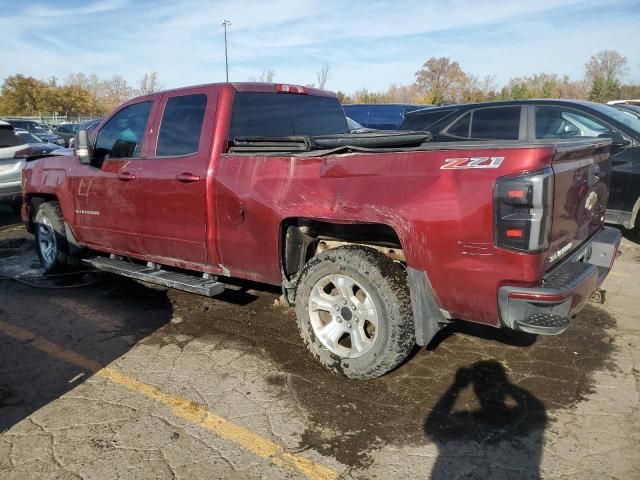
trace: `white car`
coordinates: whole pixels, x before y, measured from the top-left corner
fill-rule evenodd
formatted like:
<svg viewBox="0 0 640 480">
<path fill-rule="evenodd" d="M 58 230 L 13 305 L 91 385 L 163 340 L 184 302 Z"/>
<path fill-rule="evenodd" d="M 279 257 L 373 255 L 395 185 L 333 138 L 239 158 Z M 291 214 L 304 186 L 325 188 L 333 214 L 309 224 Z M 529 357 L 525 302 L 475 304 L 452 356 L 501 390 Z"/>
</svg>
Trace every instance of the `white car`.
<svg viewBox="0 0 640 480">
<path fill-rule="evenodd" d="M 26 164 L 26 158 L 20 156 L 20 152 L 29 148 L 28 144 L 16 133 L 12 125 L 4 121 L 0 121 L 0 202 L 10 202 L 14 208 L 17 206 L 21 196 L 21 173 Z"/>
</svg>

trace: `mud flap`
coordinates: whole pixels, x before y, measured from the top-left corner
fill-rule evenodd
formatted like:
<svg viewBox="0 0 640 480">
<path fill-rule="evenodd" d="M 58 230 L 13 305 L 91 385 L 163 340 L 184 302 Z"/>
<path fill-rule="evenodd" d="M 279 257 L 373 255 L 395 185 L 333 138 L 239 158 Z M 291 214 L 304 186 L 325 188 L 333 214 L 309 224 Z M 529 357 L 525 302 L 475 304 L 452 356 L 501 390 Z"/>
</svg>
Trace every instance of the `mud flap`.
<svg viewBox="0 0 640 480">
<path fill-rule="evenodd" d="M 437 304 L 431 287 L 427 277 L 426 273 L 407 266 L 408 280 L 413 314 L 415 326 L 416 343 L 420 346 L 424 346 L 428 344 L 436 333 L 440 330 L 440 325 L 448 323 Z"/>
</svg>

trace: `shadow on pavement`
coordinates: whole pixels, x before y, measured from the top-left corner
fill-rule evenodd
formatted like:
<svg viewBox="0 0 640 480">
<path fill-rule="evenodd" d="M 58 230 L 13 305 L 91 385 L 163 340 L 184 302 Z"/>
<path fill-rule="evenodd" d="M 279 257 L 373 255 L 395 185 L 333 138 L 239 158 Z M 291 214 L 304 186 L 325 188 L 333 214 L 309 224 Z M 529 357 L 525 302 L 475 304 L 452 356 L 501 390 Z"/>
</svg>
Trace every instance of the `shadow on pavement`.
<svg viewBox="0 0 640 480">
<path fill-rule="evenodd" d="M 85 288 L 56 290 L 36 289 L 7 280 L 0 281 L 0 318 L 4 323 L 27 331 L 103 365 L 107 365 L 127 352 L 141 339 L 151 334 L 172 318 L 172 308 L 165 292 L 149 288 L 131 281 L 105 277 L 96 285 Z M 0 327 L 0 432 L 6 430 L 91 377 L 92 372 L 58 359 L 32 346 L 31 341 L 15 339 Z"/>
<path fill-rule="evenodd" d="M 18 226 L 22 225 L 22 221 L 20 215 L 16 213 L 11 209 L 9 205 L 4 204 L 0 204 L 0 229 L 4 229 L 8 227 L 14 226 Z"/>
<path fill-rule="evenodd" d="M 503 366 L 494 360 L 476 362 L 470 366 L 458 369 L 453 383 L 440 398 L 427 418 L 424 426 L 425 434 L 438 446 L 439 454 L 430 477 L 435 480 L 454 478 L 517 478 L 536 479 L 540 478 L 539 468 L 542 450 L 542 440 L 547 421 L 546 411 L 542 402 L 526 390 L 510 382 Z"/>
</svg>

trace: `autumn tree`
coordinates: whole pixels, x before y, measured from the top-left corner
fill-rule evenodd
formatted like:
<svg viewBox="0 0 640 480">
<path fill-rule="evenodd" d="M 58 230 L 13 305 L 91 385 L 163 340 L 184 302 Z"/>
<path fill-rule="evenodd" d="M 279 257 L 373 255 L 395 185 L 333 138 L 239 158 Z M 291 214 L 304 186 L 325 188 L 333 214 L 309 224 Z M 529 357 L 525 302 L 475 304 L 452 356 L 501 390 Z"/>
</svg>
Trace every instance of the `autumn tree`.
<svg viewBox="0 0 640 480">
<path fill-rule="evenodd" d="M 6 78 L 3 83 L 0 93 L 1 95 L 0 114 L 7 115 L 37 115 L 42 107 L 43 98 L 46 96 L 45 91 L 46 87 L 45 83 L 32 77 L 17 74 Z"/>
<path fill-rule="evenodd" d="M 417 86 L 425 93 L 427 93 L 432 97 L 433 103 L 437 105 L 449 100 L 453 100 L 459 93 L 468 79 L 467 75 L 461 68 L 457 61 L 453 61 L 448 57 L 430 57 L 415 74 Z"/>
</svg>

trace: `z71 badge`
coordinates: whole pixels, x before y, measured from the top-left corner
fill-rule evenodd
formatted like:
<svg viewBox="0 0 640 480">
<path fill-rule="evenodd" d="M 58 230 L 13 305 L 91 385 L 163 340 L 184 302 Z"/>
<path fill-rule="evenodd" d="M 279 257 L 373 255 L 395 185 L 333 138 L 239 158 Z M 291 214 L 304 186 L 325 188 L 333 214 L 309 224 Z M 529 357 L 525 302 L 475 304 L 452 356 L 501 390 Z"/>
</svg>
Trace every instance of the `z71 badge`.
<svg viewBox="0 0 640 480">
<path fill-rule="evenodd" d="M 498 168 L 504 160 L 504 157 L 465 157 L 463 158 L 451 158 L 445 160 L 445 164 L 440 167 L 440 169 L 463 169 L 486 168 Z"/>
</svg>

